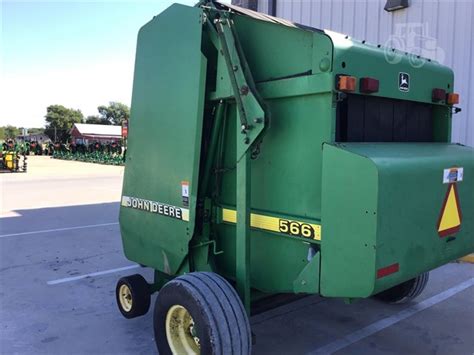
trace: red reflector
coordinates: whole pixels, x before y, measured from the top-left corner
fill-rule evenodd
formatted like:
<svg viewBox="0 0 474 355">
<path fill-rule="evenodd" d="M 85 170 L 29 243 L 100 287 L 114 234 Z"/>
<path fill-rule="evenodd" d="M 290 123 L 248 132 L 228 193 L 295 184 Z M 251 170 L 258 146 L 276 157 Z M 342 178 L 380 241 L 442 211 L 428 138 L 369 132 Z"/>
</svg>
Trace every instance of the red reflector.
<svg viewBox="0 0 474 355">
<path fill-rule="evenodd" d="M 396 263 L 383 268 L 382 268 L 377 271 L 377 278 L 381 278 L 397 272 L 399 271 L 399 263 Z"/>
<path fill-rule="evenodd" d="M 378 92 L 379 88 L 379 80 L 373 78 L 367 77 L 360 79 L 360 92 L 367 93 L 371 93 Z"/>
<path fill-rule="evenodd" d="M 444 89 L 434 88 L 432 91 L 432 101 L 434 102 L 438 102 L 444 100 L 446 97 L 446 93 Z"/>
</svg>

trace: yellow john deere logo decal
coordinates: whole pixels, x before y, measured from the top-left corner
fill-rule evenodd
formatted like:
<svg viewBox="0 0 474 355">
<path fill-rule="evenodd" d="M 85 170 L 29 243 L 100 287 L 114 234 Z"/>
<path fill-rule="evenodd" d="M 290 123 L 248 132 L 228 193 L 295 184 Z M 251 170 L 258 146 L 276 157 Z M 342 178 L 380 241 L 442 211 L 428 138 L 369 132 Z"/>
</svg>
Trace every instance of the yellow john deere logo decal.
<svg viewBox="0 0 474 355">
<path fill-rule="evenodd" d="M 321 226 L 319 225 L 290 219 L 274 217 L 251 213 L 250 224 L 252 228 L 255 228 L 300 237 L 317 240 L 321 240 Z M 222 218 L 224 222 L 232 223 L 236 223 L 237 219 L 237 214 L 235 210 L 227 209 L 222 209 Z"/>
<path fill-rule="evenodd" d="M 438 233 L 440 237 L 443 237 L 457 233 L 460 229 L 462 217 L 459 201 L 456 184 L 452 183 L 448 185 L 448 189 L 441 211 L 438 222 Z"/>
</svg>

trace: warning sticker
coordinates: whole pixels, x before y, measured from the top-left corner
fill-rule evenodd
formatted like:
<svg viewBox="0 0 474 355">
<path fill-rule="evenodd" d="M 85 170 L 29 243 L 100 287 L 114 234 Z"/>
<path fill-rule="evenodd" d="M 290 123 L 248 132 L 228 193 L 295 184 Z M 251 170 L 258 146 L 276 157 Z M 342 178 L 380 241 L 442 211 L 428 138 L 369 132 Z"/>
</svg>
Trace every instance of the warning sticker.
<svg viewBox="0 0 474 355">
<path fill-rule="evenodd" d="M 189 205 L 189 182 L 187 181 L 182 181 L 181 184 L 182 196 L 183 206 L 188 207 Z"/>
<path fill-rule="evenodd" d="M 444 237 L 457 233 L 460 229 L 461 224 L 462 220 L 462 216 L 459 201 L 456 184 L 453 183 L 449 185 L 440 214 L 437 227 L 439 236 Z"/>
<path fill-rule="evenodd" d="M 454 168 L 444 169 L 443 174 L 443 183 L 447 184 L 450 183 L 454 183 L 459 182 L 463 180 L 463 167 L 452 167 Z"/>
</svg>

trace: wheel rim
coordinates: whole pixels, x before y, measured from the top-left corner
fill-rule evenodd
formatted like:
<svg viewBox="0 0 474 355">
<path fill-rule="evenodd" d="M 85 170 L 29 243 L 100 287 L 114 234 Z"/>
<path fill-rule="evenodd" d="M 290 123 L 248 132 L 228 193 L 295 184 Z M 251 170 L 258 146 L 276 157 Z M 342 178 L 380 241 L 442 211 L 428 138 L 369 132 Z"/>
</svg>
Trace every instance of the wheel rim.
<svg viewBox="0 0 474 355">
<path fill-rule="evenodd" d="M 200 354 L 200 341 L 198 337 L 194 321 L 187 309 L 180 305 L 174 305 L 168 310 L 166 318 L 166 334 L 168 343 L 173 354 Z"/>
<path fill-rule="evenodd" d="M 120 304 L 122 308 L 125 312 L 129 312 L 132 308 L 133 304 L 132 294 L 130 289 L 127 284 L 122 284 L 119 289 L 119 298 Z"/>
</svg>

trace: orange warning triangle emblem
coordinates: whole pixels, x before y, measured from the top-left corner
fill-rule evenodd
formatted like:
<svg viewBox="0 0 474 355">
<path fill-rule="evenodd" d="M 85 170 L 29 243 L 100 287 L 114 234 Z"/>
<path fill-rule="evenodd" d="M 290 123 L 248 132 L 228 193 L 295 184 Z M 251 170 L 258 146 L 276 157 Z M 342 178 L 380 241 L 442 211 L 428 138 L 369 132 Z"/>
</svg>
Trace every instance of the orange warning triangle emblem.
<svg viewBox="0 0 474 355">
<path fill-rule="evenodd" d="M 462 216 L 459 201 L 456 184 L 449 184 L 448 188 L 441 211 L 438 222 L 438 233 L 440 237 L 445 237 L 449 235 L 452 235 L 458 232 L 460 228 L 462 220 Z"/>
</svg>

